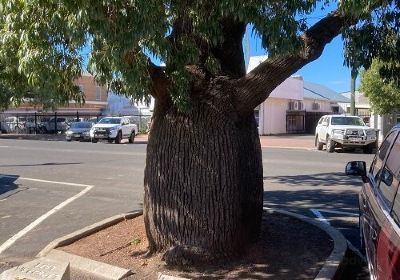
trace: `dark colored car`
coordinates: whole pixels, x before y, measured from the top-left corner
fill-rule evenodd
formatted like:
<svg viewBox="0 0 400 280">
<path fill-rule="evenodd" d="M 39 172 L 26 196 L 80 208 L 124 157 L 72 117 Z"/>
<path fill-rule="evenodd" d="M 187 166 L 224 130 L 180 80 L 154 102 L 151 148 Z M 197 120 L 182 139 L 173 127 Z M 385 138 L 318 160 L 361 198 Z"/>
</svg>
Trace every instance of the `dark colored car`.
<svg viewBox="0 0 400 280">
<path fill-rule="evenodd" d="M 65 136 L 67 141 L 77 140 L 84 141 L 89 141 L 90 139 L 90 131 L 93 125 L 93 122 L 75 122 L 71 124 L 70 128 L 66 131 Z"/>
<path fill-rule="evenodd" d="M 400 173 L 400 124 L 391 130 L 380 146 L 368 172 L 367 172 L 365 162 L 359 161 L 353 162 L 349 162 L 346 167 L 346 174 L 351 175 L 358 175 L 362 176 L 363 182 L 363 186 L 359 196 L 360 218 L 360 234 L 362 245 L 365 249 L 371 276 L 371 279 L 400 279 L 400 191 L 399 187 Z"/>
</svg>

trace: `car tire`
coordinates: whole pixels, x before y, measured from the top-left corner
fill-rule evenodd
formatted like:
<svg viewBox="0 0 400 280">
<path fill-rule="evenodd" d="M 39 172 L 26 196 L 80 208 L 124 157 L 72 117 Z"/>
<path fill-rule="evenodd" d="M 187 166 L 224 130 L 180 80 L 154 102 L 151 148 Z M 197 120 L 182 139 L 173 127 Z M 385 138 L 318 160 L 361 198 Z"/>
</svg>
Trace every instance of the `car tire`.
<svg viewBox="0 0 400 280">
<path fill-rule="evenodd" d="M 326 151 L 329 153 L 333 153 L 335 148 L 335 142 L 332 140 L 331 139 L 329 135 L 326 140 Z"/>
<path fill-rule="evenodd" d="M 92 138 L 91 141 L 93 143 L 97 143 L 99 141 L 96 139 Z"/>
<path fill-rule="evenodd" d="M 373 152 L 374 146 L 375 148 L 375 143 L 370 143 L 372 144 L 369 144 L 363 147 L 363 152 L 366 154 L 372 154 Z"/>
<path fill-rule="evenodd" d="M 132 143 L 130 144 L 134 143 L 135 135 L 135 131 L 132 131 L 132 132 L 129 138 L 129 143 Z"/>
<path fill-rule="evenodd" d="M 73 140 L 71 139 L 66 139 L 67 142 L 71 142 Z"/>
<path fill-rule="evenodd" d="M 315 145 L 317 149 L 318 150 L 322 150 L 323 148 L 323 142 L 322 144 L 319 140 L 319 136 L 317 135 L 315 139 Z"/>
<path fill-rule="evenodd" d="M 120 144 L 122 140 L 122 134 L 120 130 L 117 134 L 116 138 L 115 139 L 115 144 Z"/>
</svg>

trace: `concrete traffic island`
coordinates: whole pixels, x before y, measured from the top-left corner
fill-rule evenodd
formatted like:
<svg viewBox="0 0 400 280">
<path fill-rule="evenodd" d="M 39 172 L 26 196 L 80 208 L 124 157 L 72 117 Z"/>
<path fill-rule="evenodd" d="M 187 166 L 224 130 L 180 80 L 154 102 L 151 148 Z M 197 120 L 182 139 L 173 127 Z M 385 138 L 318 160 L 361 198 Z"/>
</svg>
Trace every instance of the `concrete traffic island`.
<svg viewBox="0 0 400 280">
<path fill-rule="evenodd" d="M 71 279 L 142 279 L 145 275 L 150 277 L 146 279 L 172 280 L 199 279 L 211 277 L 242 279 L 334 279 L 347 250 L 347 242 L 341 233 L 329 226 L 313 219 L 281 210 L 265 209 L 263 220 L 266 224 L 261 234 L 262 241 L 248 248 L 245 255 L 242 259 L 227 265 L 207 267 L 199 267 L 194 269 L 176 268 L 165 267 L 157 257 L 148 259 L 141 259 L 138 266 L 131 266 L 128 260 L 141 255 L 136 252 L 129 251 L 140 243 L 143 252 L 144 240 L 132 239 L 127 246 L 114 245 L 115 241 L 111 240 L 115 248 L 103 248 L 111 234 L 112 230 L 118 230 L 119 226 L 142 218 L 142 212 L 140 211 L 115 216 L 58 239 L 52 242 L 38 254 L 38 258 L 45 258 L 56 263 L 68 263 L 71 268 Z M 126 255 L 118 258 L 112 255 L 120 253 L 125 250 Z M 122 240 L 120 227 L 117 240 Z M 132 234 L 128 232 L 127 239 L 132 238 Z M 100 242 L 102 253 L 97 247 Z M 140 272 L 142 268 L 149 271 Z M 94 250 L 96 254 L 87 251 Z M 265 246 L 265 250 L 258 249 Z M 79 274 L 91 276 L 83 277 Z"/>
</svg>

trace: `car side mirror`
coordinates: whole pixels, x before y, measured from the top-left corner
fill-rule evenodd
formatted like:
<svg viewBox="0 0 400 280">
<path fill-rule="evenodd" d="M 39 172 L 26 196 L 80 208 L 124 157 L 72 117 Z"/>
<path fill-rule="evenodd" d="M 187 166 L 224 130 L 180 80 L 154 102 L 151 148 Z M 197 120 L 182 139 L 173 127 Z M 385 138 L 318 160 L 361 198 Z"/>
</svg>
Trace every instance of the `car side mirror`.
<svg viewBox="0 0 400 280">
<path fill-rule="evenodd" d="M 367 172 L 366 166 L 366 162 L 364 161 L 354 161 L 347 163 L 345 170 L 346 175 L 359 176 L 366 176 Z"/>
</svg>

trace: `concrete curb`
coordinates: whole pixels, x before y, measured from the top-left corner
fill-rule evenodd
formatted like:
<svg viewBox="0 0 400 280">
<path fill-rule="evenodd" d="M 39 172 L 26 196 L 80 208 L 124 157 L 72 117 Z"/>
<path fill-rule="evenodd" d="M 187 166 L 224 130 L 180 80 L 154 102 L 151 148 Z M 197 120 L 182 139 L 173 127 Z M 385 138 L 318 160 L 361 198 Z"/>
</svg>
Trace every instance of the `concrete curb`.
<svg viewBox="0 0 400 280">
<path fill-rule="evenodd" d="M 132 274 L 132 271 L 115 266 L 99 262 L 64 252 L 55 248 L 68 245 L 78 240 L 91 234 L 113 225 L 123 220 L 134 218 L 143 214 L 143 211 L 135 211 L 135 212 L 117 215 L 104 220 L 55 240 L 43 249 L 36 257 L 45 257 L 56 261 L 63 260 L 70 262 L 71 268 L 83 271 L 104 279 L 122 279 Z M 320 222 L 308 217 L 283 210 L 274 209 L 263 207 L 264 211 L 271 213 L 278 213 L 290 216 L 296 218 L 319 228 L 327 233 L 334 240 L 334 247 L 330 255 L 314 280 L 330 280 L 334 278 L 344 258 L 347 248 L 347 241 L 339 231 L 328 225 Z M 176 277 L 164 275 L 160 273 L 157 279 L 167 279 L 174 280 L 185 279 Z"/>
<path fill-rule="evenodd" d="M 71 268 L 83 271 L 91 274 L 102 279 L 120 280 L 134 273 L 131 270 L 122 268 L 75 255 L 64 252 L 55 248 L 68 245 L 82 238 L 90 235 L 103 229 L 116 224 L 121 221 L 128 219 L 132 219 L 143 214 L 142 210 L 132 212 L 116 215 L 94 224 L 57 239 L 49 243 L 36 257 L 45 257 L 51 260 L 58 261 L 62 260 L 70 263 Z"/>
<path fill-rule="evenodd" d="M 326 232 L 334 241 L 334 247 L 330 255 L 326 260 L 325 263 L 314 280 L 329 280 L 334 279 L 336 274 L 340 268 L 340 266 L 345 256 L 347 249 L 347 241 L 345 237 L 339 231 L 332 227 L 326 224 L 311 218 L 284 210 L 280 210 L 269 208 L 264 207 L 263 209 L 271 213 L 275 213 L 274 212 L 286 215 L 291 216 L 315 226 Z"/>
<path fill-rule="evenodd" d="M 47 134 L 1 134 L 0 137 L 0 139 L 6 139 L 25 140 L 29 140 L 48 141 L 65 141 L 65 135 Z"/>
<path fill-rule="evenodd" d="M 53 249 L 63 246 L 68 245 L 82 238 L 90 235 L 103 229 L 114 225 L 123 220 L 130 219 L 134 218 L 143 214 L 142 210 L 116 215 L 91 225 L 59 238 L 51 242 L 43 249 L 38 253 L 36 257 L 41 257 L 45 256 Z"/>
<path fill-rule="evenodd" d="M 123 279 L 130 275 L 134 274 L 131 270 L 111 265 L 106 263 L 100 262 L 62 251 L 56 249 L 52 249 L 45 258 L 55 261 L 64 262 L 68 262 L 71 268 L 75 269 L 79 269 L 81 271 L 89 273 L 97 278 L 102 279 L 118 280 Z"/>
</svg>

